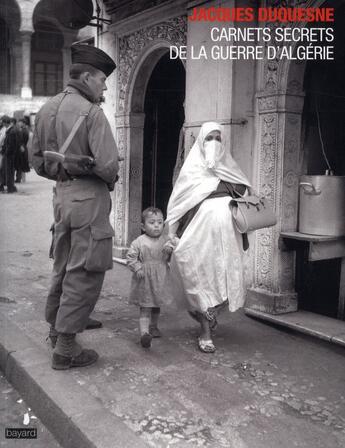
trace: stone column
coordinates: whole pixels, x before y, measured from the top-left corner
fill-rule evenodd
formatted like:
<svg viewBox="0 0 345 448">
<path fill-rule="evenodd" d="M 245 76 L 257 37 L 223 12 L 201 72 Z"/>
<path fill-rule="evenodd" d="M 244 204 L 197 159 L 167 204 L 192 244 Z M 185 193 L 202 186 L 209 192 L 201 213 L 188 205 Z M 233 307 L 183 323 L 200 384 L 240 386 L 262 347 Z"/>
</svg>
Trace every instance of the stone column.
<svg viewBox="0 0 345 448">
<path fill-rule="evenodd" d="M 15 40 L 12 47 L 11 51 L 12 55 L 12 62 L 11 71 L 12 75 L 11 84 L 11 88 L 9 93 L 14 94 L 19 96 L 21 94 L 22 78 L 22 43 L 19 35 Z"/>
<path fill-rule="evenodd" d="M 297 296 L 295 290 L 295 252 L 282 252 L 278 245 L 280 231 L 296 231 L 297 225 L 298 191 L 298 179 L 301 172 L 300 152 L 302 113 L 304 98 L 303 94 L 261 93 L 257 95 L 258 113 L 258 135 L 259 147 L 256 156 L 256 185 L 259 191 L 268 198 L 278 218 L 278 222 L 276 226 L 255 232 L 254 255 L 254 278 L 253 283 L 247 294 L 247 307 L 260 311 L 273 314 L 280 314 L 297 310 Z"/>
<path fill-rule="evenodd" d="M 21 97 L 25 99 L 32 99 L 32 90 L 30 84 L 31 57 L 31 41 L 32 31 L 21 31 L 22 53 L 22 80 Z"/>
<path fill-rule="evenodd" d="M 63 35 L 64 39 L 64 44 L 62 50 L 63 76 L 63 87 L 65 87 L 66 86 L 69 79 L 69 72 L 71 64 L 71 46 L 77 39 L 77 33 L 76 31 L 72 31 L 68 30 L 70 31 L 64 31 Z"/>
<path fill-rule="evenodd" d="M 69 72 L 71 64 L 71 54 L 70 45 L 68 46 L 64 46 L 62 49 L 63 69 L 63 87 L 65 87 L 66 86 L 69 79 Z"/>
<path fill-rule="evenodd" d="M 124 256 L 129 243 L 135 238 L 140 235 L 142 199 L 142 179 L 143 149 L 144 113 L 132 113 L 128 114 L 120 114 L 116 115 L 117 132 L 116 137 L 119 153 L 125 159 L 120 163 L 119 180 L 116 185 L 114 194 L 115 230 L 115 256 L 122 257 Z"/>
</svg>

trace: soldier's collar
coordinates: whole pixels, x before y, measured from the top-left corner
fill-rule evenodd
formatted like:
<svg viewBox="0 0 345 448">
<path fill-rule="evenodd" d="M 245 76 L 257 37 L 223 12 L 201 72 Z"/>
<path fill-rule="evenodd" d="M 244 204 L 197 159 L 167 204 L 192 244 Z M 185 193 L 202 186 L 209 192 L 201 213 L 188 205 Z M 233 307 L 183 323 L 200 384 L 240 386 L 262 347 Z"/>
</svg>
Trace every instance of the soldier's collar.
<svg viewBox="0 0 345 448">
<path fill-rule="evenodd" d="M 68 82 L 67 87 L 72 87 L 78 90 L 80 94 L 86 98 L 89 101 L 93 103 L 95 103 L 96 102 L 94 98 L 92 93 L 88 87 L 80 81 L 75 79 L 70 79 Z"/>
</svg>

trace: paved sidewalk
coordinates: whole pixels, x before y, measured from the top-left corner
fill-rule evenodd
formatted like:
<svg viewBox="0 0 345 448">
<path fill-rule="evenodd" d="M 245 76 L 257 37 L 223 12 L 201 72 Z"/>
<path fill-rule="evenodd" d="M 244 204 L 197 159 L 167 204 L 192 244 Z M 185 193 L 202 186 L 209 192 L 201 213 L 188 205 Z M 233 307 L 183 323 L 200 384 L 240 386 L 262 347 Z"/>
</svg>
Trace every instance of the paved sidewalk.
<svg viewBox="0 0 345 448">
<path fill-rule="evenodd" d="M 292 448 L 340 448 L 345 446 L 345 405 L 344 348 L 267 325 L 248 317 L 241 311 L 234 314 L 223 313 L 215 339 L 218 351 L 211 356 L 197 351 L 197 326 L 183 311 L 165 310 L 161 318 L 162 339 L 155 339 L 151 350 L 143 350 L 139 343 L 137 324 L 137 310 L 127 303 L 130 274 L 125 266 L 117 264 L 112 272 L 107 273 L 105 285 L 94 316 L 104 322 L 104 329 L 83 332 L 80 338 L 84 345 L 95 349 L 101 354 L 97 365 L 65 372 L 54 372 L 50 367 L 51 350 L 45 340 L 48 328 L 42 316 L 51 267 L 47 256 L 51 215 L 50 183 L 30 174 L 18 195 L 0 195 L 0 366 L 31 408 L 64 447 L 79 448 L 89 447 L 108 448 L 145 446 L 166 447 Z"/>
<path fill-rule="evenodd" d="M 35 415 L 30 407 L 26 405 L 26 404 L 15 389 L 11 386 L 0 371 L 0 413 L 1 417 L 0 422 L 0 448 L 12 447 L 14 443 L 21 443 L 2 437 L 5 432 L 6 428 L 17 428 L 19 427 L 31 430 L 33 428 L 37 430 L 37 438 L 25 440 L 24 448 L 63 448 L 54 439 L 50 432 L 46 429 Z"/>
</svg>

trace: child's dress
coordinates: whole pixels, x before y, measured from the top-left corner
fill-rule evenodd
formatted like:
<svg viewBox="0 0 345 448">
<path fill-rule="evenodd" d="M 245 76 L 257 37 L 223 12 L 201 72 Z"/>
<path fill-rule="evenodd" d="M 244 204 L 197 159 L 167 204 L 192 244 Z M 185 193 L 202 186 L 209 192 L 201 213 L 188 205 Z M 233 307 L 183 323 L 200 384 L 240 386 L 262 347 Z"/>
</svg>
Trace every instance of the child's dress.
<svg viewBox="0 0 345 448">
<path fill-rule="evenodd" d="M 163 248 L 169 239 L 167 235 L 162 235 L 158 238 L 153 238 L 143 234 L 133 241 L 127 253 L 127 264 L 134 274 L 132 278 L 130 295 L 129 299 L 129 303 L 144 307 L 158 307 L 171 301 L 171 296 L 169 284 L 169 269 L 167 255 L 163 252 Z M 139 269 L 143 269 L 144 274 L 144 278 L 138 279 L 135 274 Z"/>
</svg>

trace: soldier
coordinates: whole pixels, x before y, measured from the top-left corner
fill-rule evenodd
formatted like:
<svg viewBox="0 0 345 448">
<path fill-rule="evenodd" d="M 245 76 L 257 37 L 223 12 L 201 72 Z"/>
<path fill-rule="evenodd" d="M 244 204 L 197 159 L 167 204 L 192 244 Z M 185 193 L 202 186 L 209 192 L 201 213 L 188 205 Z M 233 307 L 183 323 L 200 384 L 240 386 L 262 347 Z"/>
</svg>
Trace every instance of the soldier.
<svg viewBox="0 0 345 448">
<path fill-rule="evenodd" d="M 54 347 L 52 363 L 52 369 L 62 370 L 89 365 L 97 361 L 98 355 L 94 350 L 83 349 L 76 341 L 76 334 L 82 332 L 87 326 L 89 315 L 93 311 L 101 290 L 106 270 L 112 269 L 112 238 L 114 233 L 109 221 L 111 206 L 110 191 L 114 190 L 118 169 L 118 151 L 108 121 L 99 105 L 102 94 L 106 88 L 105 79 L 112 73 L 116 66 L 113 60 L 103 51 L 85 44 L 76 44 L 71 46 L 72 64 L 70 70 L 70 79 L 65 90 L 48 101 L 37 114 L 33 142 L 33 167 L 39 175 L 56 180 L 53 200 L 55 225 L 54 246 L 54 262 L 51 285 L 47 300 L 45 313 L 47 322 L 51 325 L 49 336 Z M 45 150 L 59 152 L 68 137 L 75 133 L 66 151 L 66 163 L 48 162 L 44 156 Z M 94 162 L 92 163 L 74 163 L 78 158 Z M 79 121 L 79 127 L 75 124 Z"/>
</svg>

